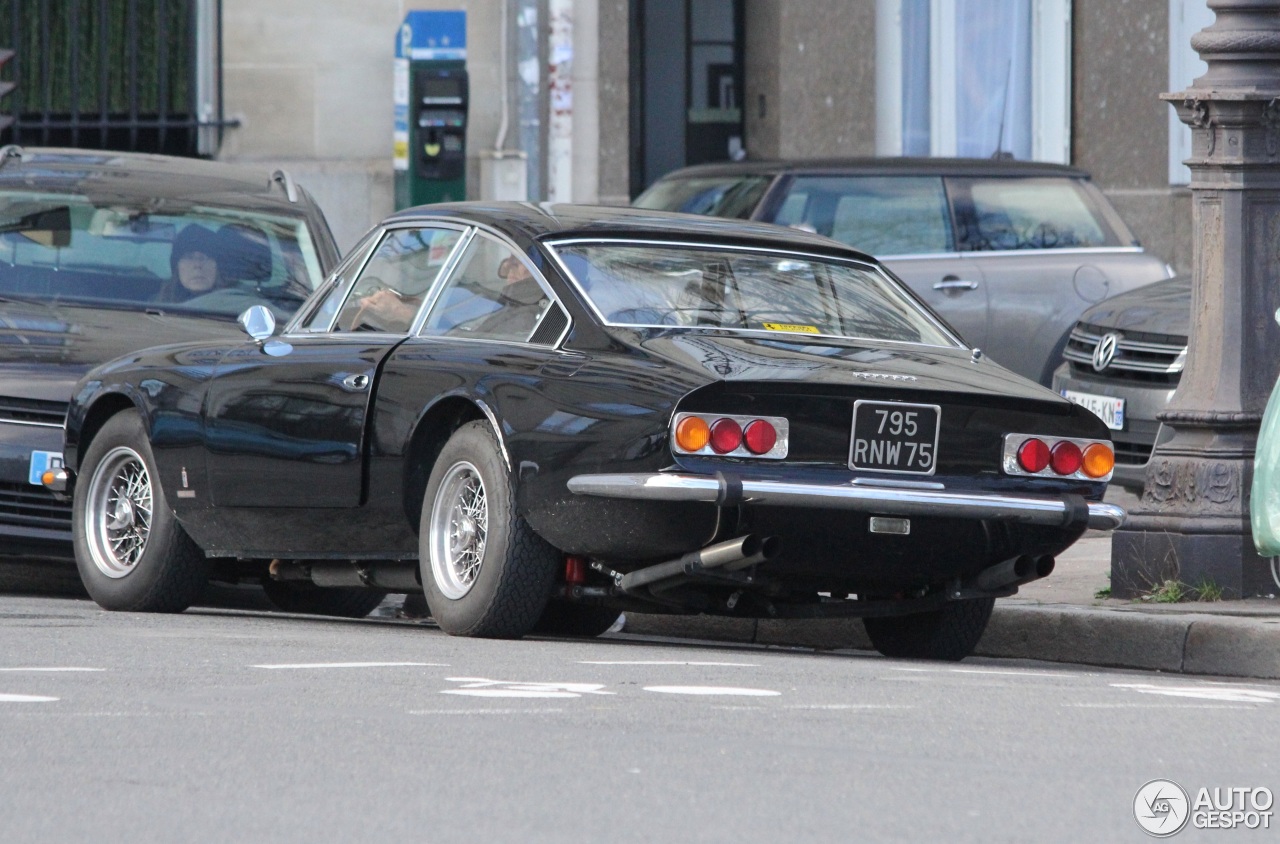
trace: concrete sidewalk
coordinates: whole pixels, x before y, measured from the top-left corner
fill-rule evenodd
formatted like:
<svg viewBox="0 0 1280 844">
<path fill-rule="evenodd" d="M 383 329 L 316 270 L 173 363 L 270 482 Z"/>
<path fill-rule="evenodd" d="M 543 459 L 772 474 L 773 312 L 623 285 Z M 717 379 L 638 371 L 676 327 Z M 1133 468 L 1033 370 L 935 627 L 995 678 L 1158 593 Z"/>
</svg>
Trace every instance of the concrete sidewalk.
<svg viewBox="0 0 1280 844">
<path fill-rule="evenodd" d="M 1280 678 L 1280 597 L 1230 601 L 1163 604 L 1094 597 L 1110 583 L 1110 535 L 1090 532 L 1059 558 L 1053 575 L 1022 588 L 1017 596 L 1000 600 L 974 655 L 1003 658 L 1031 659 L 1184 673 L 1259 678 Z M 860 620 L 778 621 L 627 614 L 623 633 L 831 649 L 871 649 Z"/>
</svg>

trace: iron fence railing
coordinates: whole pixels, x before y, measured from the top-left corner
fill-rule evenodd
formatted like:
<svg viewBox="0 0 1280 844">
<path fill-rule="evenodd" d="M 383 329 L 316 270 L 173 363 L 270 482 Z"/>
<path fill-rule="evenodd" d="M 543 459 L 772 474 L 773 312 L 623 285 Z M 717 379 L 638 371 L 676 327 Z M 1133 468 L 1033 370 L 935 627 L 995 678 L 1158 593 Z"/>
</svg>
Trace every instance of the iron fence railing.
<svg viewBox="0 0 1280 844">
<path fill-rule="evenodd" d="M 14 122 L 0 133 L 0 142 L 164 153 L 193 156 L 216 153 L 223 126 L 221 91 L 221 0 L 0 0 L 0 47 L 11 47 L 16 53 L 0 70 L 0 79 L 15 82 L 14 91 L 0 101 L 0 113 L 12 117 Z"/>
</svg>

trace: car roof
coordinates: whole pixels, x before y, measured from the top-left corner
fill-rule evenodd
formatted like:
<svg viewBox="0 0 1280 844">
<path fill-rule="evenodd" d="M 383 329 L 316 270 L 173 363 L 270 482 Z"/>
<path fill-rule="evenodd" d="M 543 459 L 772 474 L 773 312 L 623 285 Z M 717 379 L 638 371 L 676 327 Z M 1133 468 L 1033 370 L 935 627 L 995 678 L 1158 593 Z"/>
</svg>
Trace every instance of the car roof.
<svg viewBox="0 0 1280 844">
<path fill-rule="evenodd" d="M 147 154 L 62 148 L 24 148 L 11 146 L 0 149 L 0 189 L 81 194 L 96 200 L 172 200 L 279 213 L 291 216 L 303 215 L 310 200 L 303 191 L 298 191 L 299 202 L 290 202 L 285 188 L 266 171 L 197 159 Z"/>
<path fill-rule="evenodd" d="M 676 170 L 664 175 L 662 179 L 697 176 L 802 174 L 807 175 L 889 175 L 898 176 L 921 175 L 986 177 L 1059 177 L 1090 179 L 1086 171 L 1065 165 L 1007 159 L 882 157 L 849 157 L 845 158 L 754 160 L 697 165 Z"/>
<path fill-rule="evenodd" d="M 447 219 L 491 227 L 513 236 L 530 240 L 619 237 L 628 239 L 699 240 L 744 244 L 748 243 L 784 249 L 811 251 L 876 263 L 874 258 L 837 241 L 806 231 L 764 223 L 627 207 L 520 202 L 465 202 L 413 207 L 394 214 L 384 222 L 424 221 Z"/>
</svg>

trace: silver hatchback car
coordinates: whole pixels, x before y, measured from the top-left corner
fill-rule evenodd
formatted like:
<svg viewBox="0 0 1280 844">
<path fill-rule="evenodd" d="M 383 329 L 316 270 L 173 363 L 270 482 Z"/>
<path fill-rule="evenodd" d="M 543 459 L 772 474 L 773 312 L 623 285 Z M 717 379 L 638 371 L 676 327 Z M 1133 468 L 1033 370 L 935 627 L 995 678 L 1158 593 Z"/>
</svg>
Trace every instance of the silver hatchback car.
<svg viewBox="0 0 1280 844">
<path fill-rule="evenodd" d="M 875 255 L 974 346 L 1011 370 L 1048 386 L 1071 330 L 1085 309 L 1103 299 L 1173 276 L 1167 264 L 1145 251 L 1085 171 L 1063 166 L 1027 162 L 960 159 L 865 158 L 836 160 L 739 162 L 688 167 L 666 175 L 633 202 L 638 207 L 758 220 L 813 230 Z"/>
</svg>

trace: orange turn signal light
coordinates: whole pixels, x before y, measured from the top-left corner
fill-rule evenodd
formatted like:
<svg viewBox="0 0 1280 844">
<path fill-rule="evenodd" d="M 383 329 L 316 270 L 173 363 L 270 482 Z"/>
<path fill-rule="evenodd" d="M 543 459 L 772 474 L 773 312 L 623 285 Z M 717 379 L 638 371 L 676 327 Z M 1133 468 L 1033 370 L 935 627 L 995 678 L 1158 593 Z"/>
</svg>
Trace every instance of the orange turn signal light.
<svg viewBox="0 0 1280 844">
<path fill-rule="evenodd" d="M 710 428 L 706 421 L 698 417 L 690 416 L 683 419 L 677 424 L 675 434 L 676 442 L 680 449 L 689 452 L 697 452 L 704 448 L 710 440 L 711 434 Z"/>
<path fill-rule="evenodd" d="M 1081 471 L 1090 478 L 1098 478 L 1106 476 L 1113 470 L 1115 463 L 1114 453 L 1111 447 L 1103 443 L 1093 443 L 1084 450 Z"/>
<path fill-rule="evenodd" d="M 54 481 L 55 473 L 51 470 L 46 470 L 41 476 L 41 484 L 48 486 Z"/>
</svg>

